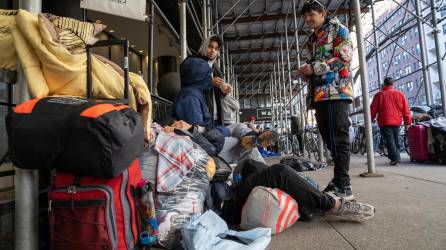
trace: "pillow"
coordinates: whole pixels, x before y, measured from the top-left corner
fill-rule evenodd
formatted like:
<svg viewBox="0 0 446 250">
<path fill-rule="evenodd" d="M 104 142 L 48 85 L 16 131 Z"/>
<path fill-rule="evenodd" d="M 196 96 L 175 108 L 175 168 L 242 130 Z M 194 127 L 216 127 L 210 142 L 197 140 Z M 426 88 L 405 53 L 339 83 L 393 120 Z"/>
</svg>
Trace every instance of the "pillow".
<svg viewBox="0 0 446 250">
<path fill-rule="evenodd" d="M 106 28 L 106 26 L 102 24 L 97 23 L 83 22 L 70 18 L 66 17 L 62 17 L 50 14 L 38 14 L 44 21 L 54 41 L 62 45 L 72 54 L 80 54 L 85 53 L 85 45 L 88 44 L 93 45 L 98 39 L 94 37 Z"/>
</svg>

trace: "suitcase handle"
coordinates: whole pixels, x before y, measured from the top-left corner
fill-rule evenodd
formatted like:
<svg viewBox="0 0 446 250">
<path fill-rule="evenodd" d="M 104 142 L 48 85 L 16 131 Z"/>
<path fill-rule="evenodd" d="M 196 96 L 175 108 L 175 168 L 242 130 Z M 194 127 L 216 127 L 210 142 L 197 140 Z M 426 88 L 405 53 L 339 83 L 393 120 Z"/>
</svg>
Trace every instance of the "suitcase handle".
<svg viewBox="0 0 446 250">
<path fill-rule="evenodd" d="M 123 104 L 128 105 L 129 101 L 128 97 L 129 85 L 129 40 L 124 40 L 115 39 L 111 40 L 101 40 L 92 45 L 86 45 L 87 57 L 87 91 L 86 95 L 87 99 L 92 99 L 92 66 L 91 64 L 92 48 L 97 47 L 109 47 L 117 45 L 123 46 L 124 55 L 123 59 L 124 59 L 123 63 L 124 77 L 124 98 L 120 100 Z"/>
</svg>

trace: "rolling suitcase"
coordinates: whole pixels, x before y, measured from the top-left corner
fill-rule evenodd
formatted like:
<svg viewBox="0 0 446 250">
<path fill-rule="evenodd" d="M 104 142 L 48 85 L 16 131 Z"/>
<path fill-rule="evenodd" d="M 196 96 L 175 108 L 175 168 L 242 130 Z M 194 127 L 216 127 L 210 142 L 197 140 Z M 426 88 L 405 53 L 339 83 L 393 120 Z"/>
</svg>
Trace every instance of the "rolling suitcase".
<svg viewBox="0 0 446 250">
<path fill-rule="evenodd" d="M 81 177 L 58 171 L 48 195 L 48 205 L 51 249 L 80 249 L 85 250 L 92 249 L 133 249 L 137 244 L 139 236 L 139 229 L 137 224 L 138 212 L 135 190 L 141 180 L 140 167 L 136 159 L 130 167 L 117 177 L 111 178 Z"/>
<path fill-rule="evenodd" d="M 427 128 L 422 125 L 412 125 L 408 130 L 408 137 L 409 145 L 410 157 L 411 161 L 427 161 L 430 159 L 428 150 L 427 141 L 427 133 L 426 129 Z"/>
</svg>

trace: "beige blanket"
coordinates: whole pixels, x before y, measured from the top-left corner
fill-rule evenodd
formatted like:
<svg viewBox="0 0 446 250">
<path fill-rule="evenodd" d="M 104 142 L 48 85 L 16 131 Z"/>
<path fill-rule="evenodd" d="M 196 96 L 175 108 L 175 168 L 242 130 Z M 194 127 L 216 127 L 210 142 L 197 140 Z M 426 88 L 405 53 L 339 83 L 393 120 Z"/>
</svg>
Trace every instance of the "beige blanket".
<svg viewBox="0 0 446 250">
<path fill-rule="evenodd" d="M 67 32 L 71 34 L 69 29 L 53 29 L 47 17 L 41 14 L 37 16 L 20 9 L 15 18 L 16 28 L 12 30 L 14 44 L 28 83 L 30 94 L 33 98 L 38 97 L 58 95 L 79 96 L 84 97 L 86 93 L 86 53 L 74 52 L 61 42 L 62 38 Z M 123 97 L 123 78 L 116 66 L 103 58 L 92 56 L 93 97 L 97 98 L 118 99 Z M 130 81 L 129 92 L 130 106 L 141 113 L 145 127 L 146 140 L 150 134 L 150 126 L 152 118 L 152 107 L 150 94 L 147 85 L 140 76 L 130 73 Z M 81 24 L 86 24 L 72 19 L 69 21 Z"/>
</svg>

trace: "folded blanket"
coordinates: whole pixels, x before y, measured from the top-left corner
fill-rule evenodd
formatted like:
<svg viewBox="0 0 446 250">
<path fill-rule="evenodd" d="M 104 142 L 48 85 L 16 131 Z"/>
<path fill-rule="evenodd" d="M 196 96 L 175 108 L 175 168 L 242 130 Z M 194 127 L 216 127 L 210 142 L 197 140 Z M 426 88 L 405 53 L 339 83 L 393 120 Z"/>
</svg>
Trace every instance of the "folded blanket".
<svg viewBox="0 0 446 250">
<path fill-rule="evenodd" d="M 197 145 L 193 143 L 189 137 L 172 134 L 168 134 L 161 131 L 156 138 L 155 149 L 159 154 L 157 174 L 157 191 L 162 192 L 168 192 L 175 188 L 192 168 L 202 160 L 203 151 Z M 207 157 L 203 163 L 199 163 L 206 165 L 207 163 Z"/>
</svg>

